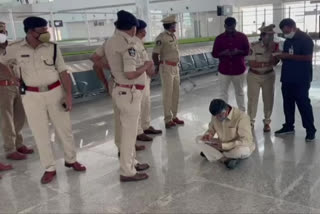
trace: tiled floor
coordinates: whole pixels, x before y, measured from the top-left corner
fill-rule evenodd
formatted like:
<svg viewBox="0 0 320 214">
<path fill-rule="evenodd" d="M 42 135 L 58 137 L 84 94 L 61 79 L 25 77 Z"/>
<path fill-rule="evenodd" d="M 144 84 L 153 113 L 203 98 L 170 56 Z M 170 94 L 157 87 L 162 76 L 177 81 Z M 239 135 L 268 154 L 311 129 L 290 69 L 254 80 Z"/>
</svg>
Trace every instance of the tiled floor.
<svg viewBox="0 0 320 214">
<path fill-rule="evenodd" d="M 152 88 L 152 109 L 153 125 L 164 130 L 164 134 L 154 138 L 154 143 L 145 143 L 147 150 L 138 153 L 138 159 L 151 165 L 151 168 L 147 171 L 150 176 L 148 180 L 136 183 L 119 183 L 119 165 L 116 148 L 113 143 L 113 132 L 112 107 L 110 97 L 75 106 L 72 115 L 73 129 L 79 152 L 78 159 L 89 168 L 86 173 L 77 173 L 63 167 L 63 154 L 53 133 L 52 138 L 57 160 L 58 179 L 48 185 L 41 185 L 40 180 L 43 170 L 40 165 L 38 153 L 31 155 L 27 161 L 11 162 L 16 169 L 0 174 L 4 177 L 0 182 L 0 213 L 165 213 L 320 213 L 320 155 L 320 147 L 318 142 L 306 144 L 304 141 L 305 133 L 301 125 L 301 119 L 297 111 L 296 124 L 296 135 L 282 138 L 275 137 L 273 133 L 265 135 L 262 131 L 262 106 L 260 102 L 255 134 L 257 148 L 252 157 L 242 163 L 237 169 L 230 171 L 218 163 L 209 163 L 200 156 L 194 138 L 203 133 L 210 119 L 208 104 L 217 94 L 218 83 L 216 74 L 196 78 L 197 87 L 193 88 L 191 83 L 184 81 L 181 86 L 181 96 L 180 117 L 186 121 L 186 126 L 166 131 L 163 123 L 160 88 Z M 282 111 L 282 100 L 279 88 L 280 84 L 278 74 L 275 106 L 272 125 L 273 131 L 280 127 L 284 119 Z M 320 115 L 319 75 L 315 68 L 315 79 L 311 93 L 317 127 L 320 127 L 319 115 Z M 24 131 L 27 145 L 35 146 L 30 131 L 27 127 Z M 231 96 L 230 104 L 235 104 L 234 96 Z M 2 152 L 0 161 L 6 161 Z"/>
</svg>

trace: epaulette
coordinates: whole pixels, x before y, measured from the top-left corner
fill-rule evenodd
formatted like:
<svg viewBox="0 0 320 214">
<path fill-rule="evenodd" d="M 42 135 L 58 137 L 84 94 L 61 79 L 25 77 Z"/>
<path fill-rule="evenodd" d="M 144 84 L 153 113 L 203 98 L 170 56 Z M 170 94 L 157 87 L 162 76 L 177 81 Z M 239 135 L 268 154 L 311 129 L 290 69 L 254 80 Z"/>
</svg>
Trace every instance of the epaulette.
<svg viewBox="0 0 320 214">
<path fill-rule="evenodd" d="M 10 46 L 20 43 L 24 41 L 24 39 L 20 39 L 22 40 L 18 40 L 11 42 L 8 43 L 8 46 Z"/>
</svg>

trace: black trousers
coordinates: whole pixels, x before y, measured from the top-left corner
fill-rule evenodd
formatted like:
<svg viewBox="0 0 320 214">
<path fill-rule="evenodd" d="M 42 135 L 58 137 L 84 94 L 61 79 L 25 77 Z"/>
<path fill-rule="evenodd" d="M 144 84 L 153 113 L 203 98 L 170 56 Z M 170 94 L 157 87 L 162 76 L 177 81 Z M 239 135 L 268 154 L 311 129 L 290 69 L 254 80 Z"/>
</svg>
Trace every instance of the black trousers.
<svg viewBox="0 0 320 214">
<path fill-rule="evenodd" d="M 314 120 L 313 111 L 310 99 L 309 100 L 309 95 L 310 83 L 282 83 L 283 106 L 284 110 L 285 118 L 285 126 L 289 128 L 294 128 L 295 118 L 295 104 L 296 104 L 300 113 L 302 119 L 303 127 L 306 129 L 307 133 L 315 133 L 316 131 L 314 124 Z"/>
</svg>

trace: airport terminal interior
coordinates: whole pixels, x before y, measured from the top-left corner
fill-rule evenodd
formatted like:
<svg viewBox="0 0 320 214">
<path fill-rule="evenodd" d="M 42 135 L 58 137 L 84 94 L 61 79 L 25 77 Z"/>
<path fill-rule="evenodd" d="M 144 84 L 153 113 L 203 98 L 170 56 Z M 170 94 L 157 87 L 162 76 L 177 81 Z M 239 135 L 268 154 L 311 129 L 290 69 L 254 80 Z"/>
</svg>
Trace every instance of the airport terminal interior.
<svg viewBox="0 0 320 214">
<path fill-rule="evenodd" d="M 200 155 L 201 150 L 197 138 L 206 132 L 212 116 L 208 108 L 212 99 L 219 98 L 219 59 L 212 57 L 212 50 L 216 37 L 225 32 L 224 22 L 227 17 L 234 17 L 237 21 L 236 29 L 246 35 L 250 43 L 258 42 L 261 25 L 275 24 L 274 40 L 282 50 L 285 39 L 279 26 L 282 19 L 289 18 L 293 19 L 300 30 L 309 34 L 314 43 L 313 60 L 313 79 L 309 93 L 313 109 L 315 127 L 320 131 L 320 1 L 314 0 L 109 0 L 0 0 L 0 21 L 6 23 L 9 43 L 25 38 L 23 20 L 30 16 L 38 16 L 47 20 L 52 42 L 59 46 L 71 77 L 72 83 L 73 108 L 71 114 L 72 131 L 77 151 L 77 160 L 88 169 L 84 172 L 77 172 L 64 166 L 64 152 L 53 125 L 49 121 L 50 133 L 50 141 L 56 161 L 56 177 L 51 183 L 43 184 L 39 181 L 44 172 L 33 134 L 27 121 L 22 131 L 25 145 L 36 150 L 25 160 L 7 160 L 3 145 L 3 132 L 0 137 L 0 163 L 12 164 L 13 170 L 0 171 L 0 213 L 196 213 L 320 213 L 320 135 L 318 131 L 313 142 L 305 142 L 306 133 L 297 107 L 295 113 L 295 133 L 290 135 L 276 136 L 274 132 L 282 128 L 285 120 L 280 78 L 282 70 L 282 61 L 273 68 L 276 75 L 273 112 L 271 118 L 271 132 L 264 132 L 263 100 L 260 93 L 257 117 L 251 133 L 256 147 L 251 156 L 241 161 L 235 169 L 228 169 L 222 163 L 209 161 Z M 147 149 L 136 152 L 136 159 L 143 163 L 148 163 L 150 167 L 146 172 L 150 177 L 146 180 L 135 182 L 121 182 L 118 152 L 115 142 L 115 132 L 113 102 L 93 68 L 93 62 L 89 59 L 95 51 L 114 34 L 117 15 L 119 10 L 126 10 L 147 23 L 147 35 L 144 42 L 148 54 L 151 59 L 157 36 L 164 31 L 161 19 L 174 14 L 177 20 L 175 36 L 179 41 L 180 62 L 179 67 L 181 80 L 178 118 L 185 121 L 184 125 L 166 129 L 164 120 L 162 86 L 159 73 L 152 77 L 151 86 L 151 126 L 163 131 L 162 135 L 154 135 L 152 142 L 136 141 L 137 145 L 144 145 Z M 232 84 L 229 89 L 229 105 L 237 107 L 235 91 Z M 247 93 L 248 89 L 246 79 L 244 87 L 246 108 L 248 100 Z M 109 69 L 105 69 L 106 78 L 111 78 Z M 249 65 L 246 59 L 247 73 L 249 72 Z"/>
</svg>

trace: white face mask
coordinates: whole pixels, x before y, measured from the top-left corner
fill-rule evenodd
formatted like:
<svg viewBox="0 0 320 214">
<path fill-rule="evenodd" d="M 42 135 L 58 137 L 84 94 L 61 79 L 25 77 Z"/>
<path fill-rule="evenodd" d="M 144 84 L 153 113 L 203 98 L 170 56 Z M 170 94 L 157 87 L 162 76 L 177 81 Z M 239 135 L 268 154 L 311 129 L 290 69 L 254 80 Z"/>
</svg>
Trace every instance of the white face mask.
<svg viewBox="0 0 320 214">
<path fill-rule="evenodd" d="M 295 33 L 293 30 L 292 32 L 288 34 L 284 34 L 284 37 L 288 39 L 292 39 L 294 37 Z"/>
<path fill-rule="evenodd" d="M 4 34 L 0 34 L 0 44 L 2 44 L 6 42 L 7 40 L 7 36 Z"/>
</svg>

